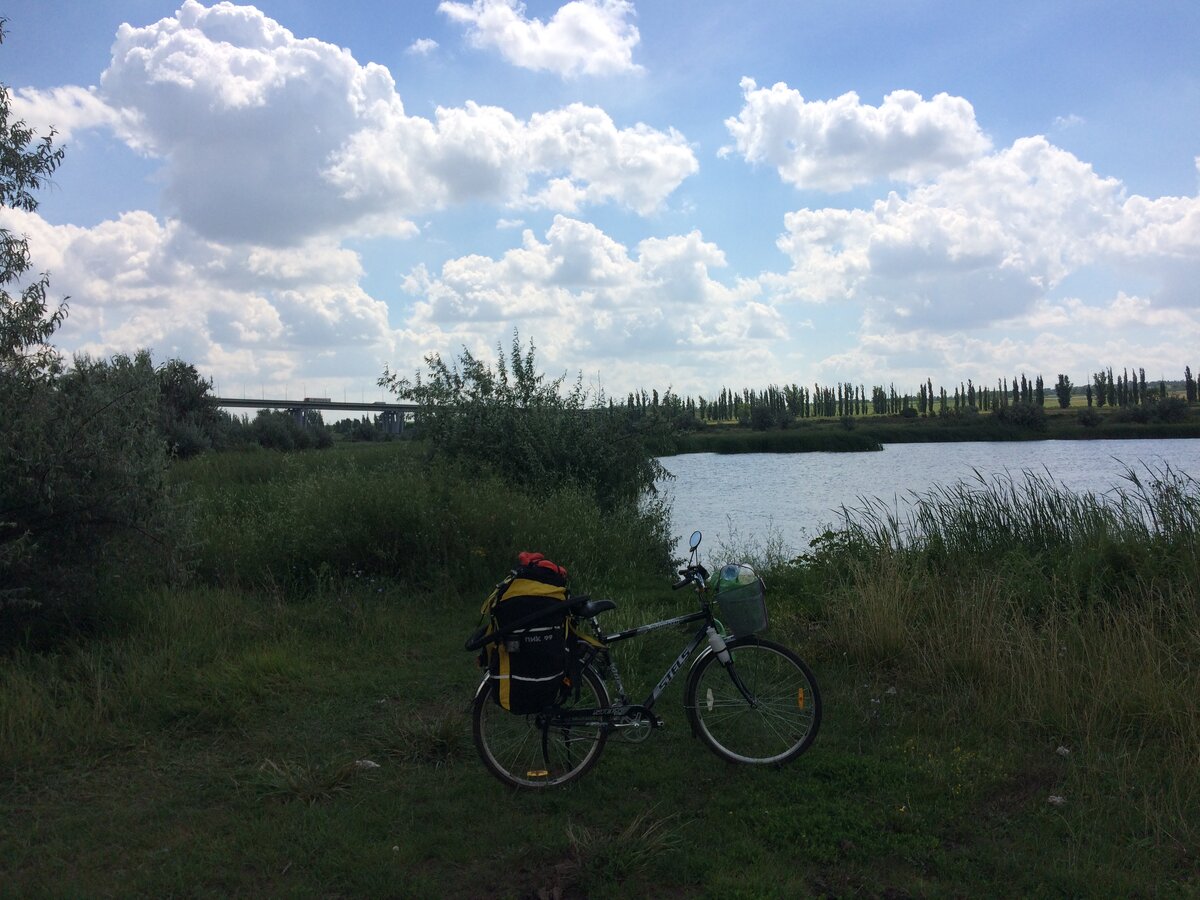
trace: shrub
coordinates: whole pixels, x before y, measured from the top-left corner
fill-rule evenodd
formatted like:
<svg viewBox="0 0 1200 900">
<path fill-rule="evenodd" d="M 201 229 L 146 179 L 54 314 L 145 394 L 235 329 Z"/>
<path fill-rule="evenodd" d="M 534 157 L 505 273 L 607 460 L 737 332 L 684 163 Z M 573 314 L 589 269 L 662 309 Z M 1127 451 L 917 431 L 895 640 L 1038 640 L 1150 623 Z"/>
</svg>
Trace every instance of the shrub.
<svg viewBox="0 0 1200 900">
<path fill-rule="evenodd" d="M 0 228 L 0 406 L 4 420 L 0 435 L 0 641 L 16 641 L 26 636 L 48 640 L 94 622 L 102 582 L 127 582 L 147 569 L 157 574 L 172 554 L 174 517 L 165 475 L 166 455 L 157 429 L 158 383 L 147 353 L 98 362 L 82 357 L 68 373 L 60 354 L 48 343 L 68 312 L 64 302 L 51 312 L 47 301 L 49 276 L 27 280 L 30 258 L 26 240 Z M 0 204 L 33 212 L 38 206 L 34 194 L 62 162 L 63 150 L 53 148 L 52 134 L 38 139 L 23 121 L 11 121 L 8 89 L 0 84 Z"/>
<path fill-rule="evenodd" d="M 144 351 L 132 358 L 120 355 L 103 362 L 79 356 L 71 370 L 55 378 L 36 382 L 4 379 L 0 406 L 10 411 L 0 452 L 0 546 L 7 551 L 0 561 L 0 632 L 14 637 L 23 630 L 41 640 L 95 625 L 103 617 L 99 604 L 105 590 L 146 578 L 160 578 L 172 565 L 181 527 L 167 480 L 167 454 L 157 428 L 159 386 L 148 354 Z"/>
<path fill-rule="evenodd" d="M 1149 404 L 1153 417 L 1158 421 L 1166 423 L 1175 423 L 1185 421 L 1189 415 L 1188 404 L 1184 398 L 1172 396 L 1158 399 Z"/>
<path fill-rule="evenodd" d="M 220 412 L 210 392 L 211 382 L 202 378 L 194 366 L 178 359 L 171 359 L 157 370 L 159 386 L 159 427 L 168 447 L 179 458 L 187 458 L 209 449 L 219 442 L 221 423 Z"/>
<path fill-rule="evenodd" d="M 1043 407 L 1035 403 L 1022 402 L 999 408 L 994 414 L 998 421 L 1017 429 L 1033 431 L 1043 431 L 1046 427 L 1046 417 Z"/>
<path fill-rule="evenodd" d="M 1077 415 L 1080 425 L 1089 428 L 1095 427 L 1101 423 L 1101 417 L 1097 411 L 1090 406 L 1080 410 Z"/>
<path fill-rule="evenodd" d="M 563 392 L 563 376 L 550 381 L 536 371 L 533 344 L 524 352 L 515 333 L 509 359 L 500 350 L 494 370 L 464 348 L 456 366 L 447 365 L 436 353 L 427 358 L 427 376 L 410 381 L 385 371 L 379 383 L 420 406 L 415 420 L 421 438 L 440 455 L 462 461 L 477 471 L 489 470 L 536 493 L 573 485 L 588 490 L 606 509 L 638 501 L 665 473 L 650 451 L 650 441 L 664 425 L 657 417 L 634 423 L 623 411 L 606 406 L 603 396 L 590 397 L 578 379 L 572 389 Z"/>
<path fill-rule="evenodd" d="M 755 430 L 760 431 L 768 430 L 774 427 L 777 423 L 775 414 L 769 407 L 759 405 L 752 408 L 750 416 L 750 427 Z"/>
<path fill-rule="evenodd" d="M 1150 406 L 1137 405 L 1118 409 L 1112 416 L 1115 422 L 1127 423 L 1146 424 L 1151 421 L 1153 412 Z"/>
</svg>

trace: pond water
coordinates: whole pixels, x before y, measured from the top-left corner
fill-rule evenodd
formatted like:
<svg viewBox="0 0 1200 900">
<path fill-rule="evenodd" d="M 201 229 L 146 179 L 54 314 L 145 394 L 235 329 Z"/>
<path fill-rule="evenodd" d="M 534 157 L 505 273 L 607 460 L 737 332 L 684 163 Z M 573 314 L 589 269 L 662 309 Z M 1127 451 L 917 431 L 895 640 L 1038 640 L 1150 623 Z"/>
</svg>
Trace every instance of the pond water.
<svg viewBox="0 0 1200 900">
<path fill-rule="evenodd" d="M 1122 476 L 1127 470 L 1168 465 L 1176 471 L 1200 480 L 1200 439 L 1161 439 L 1153 440 L 1125 440 L 888 444 L 882 452 L 767 454 L 687 454 L 660 459 L 676 479 L 659 484 L 671 501 L 673 529 L 683 543 L 692 530 L 701 529 L 709 550 L 721 544 L 762 546 L 770 536 L 781 540 L 789 552 L 800 552 L 828 525 L 837 522 L 841 507 L 860 507 L 862 498 L 876 498 L 903 508 L 910 493 L 921 494 L 936 486 L 1007 473 L 1038 472 L 1077 492 L 1103 493 L 1126 483 Z"/>
</svg>

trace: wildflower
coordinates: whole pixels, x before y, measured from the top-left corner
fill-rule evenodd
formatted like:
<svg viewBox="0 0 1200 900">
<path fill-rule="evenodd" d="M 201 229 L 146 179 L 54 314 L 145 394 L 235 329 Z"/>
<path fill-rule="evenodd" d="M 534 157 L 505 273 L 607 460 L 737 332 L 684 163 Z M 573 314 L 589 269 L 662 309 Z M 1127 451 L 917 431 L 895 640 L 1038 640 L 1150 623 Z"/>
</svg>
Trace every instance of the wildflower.
<svg viewBox="0 0 1200 900">
<path fill-rule="evenodd" d="M 358 759 L 354 764 L 357 769 L 364 770 L 372 770 L 381 768 L 380 764 L 368 759 Z"/>
<path fill-rule="evenodd" d="M 1057 807 L 1063 807 L 1067 802 L 1065 797 L 1058 795 L 1051 795 L 1047 802 L 1051 805 Z"/>
<path fill-rule="evenodd" d="M 1065 757 L 1069 756 L 1071 752 L 1069 748 L 1061 744 L 1055 751 L 1059 756 Z"/>
</svg>

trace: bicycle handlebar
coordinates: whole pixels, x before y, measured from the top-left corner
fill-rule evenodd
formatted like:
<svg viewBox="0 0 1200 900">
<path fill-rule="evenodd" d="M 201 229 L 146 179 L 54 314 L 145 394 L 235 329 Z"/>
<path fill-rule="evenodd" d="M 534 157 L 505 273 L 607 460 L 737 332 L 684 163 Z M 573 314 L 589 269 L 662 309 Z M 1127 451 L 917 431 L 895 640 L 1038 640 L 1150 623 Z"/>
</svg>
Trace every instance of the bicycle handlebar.
<svg viewBox="0 0 1200 900">
<path fill-rule="evenodd" d="M 688 566 L 686 569 L 680 571 L 681 580 L 672 585 L 672 590 L 678 590 L 689 585 L 695 584 L 701 587 L 707 581 L 709 574 L 705 568 L 700 564 Z"/>
</svg>

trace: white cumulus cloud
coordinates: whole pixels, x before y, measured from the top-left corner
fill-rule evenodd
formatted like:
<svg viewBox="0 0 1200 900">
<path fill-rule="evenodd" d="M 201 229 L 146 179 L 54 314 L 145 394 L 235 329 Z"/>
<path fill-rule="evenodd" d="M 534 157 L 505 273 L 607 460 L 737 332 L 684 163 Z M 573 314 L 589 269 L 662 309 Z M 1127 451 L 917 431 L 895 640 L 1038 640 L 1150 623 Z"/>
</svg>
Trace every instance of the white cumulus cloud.
<svg viewBox="0 0 1200 900">
<path fill-rule="evenodd" d="M 773 351 L 788 338 L 788 325 L 777 309 L 761 299 L 758 284 L 741 280 L 730 286 L 713 277 L 712 272 L 728 265 L 723 252 L 697 232 L 642 240 L 633 251 L 589 223 L 558 215 L 542 240 L 526 229 L 521 245 L 496 258 L 474 255 L 449 260 L 434 274 L 419 266 L 407 279 L 406 290 L 416 298 L 408 328 L 453 349 L 462 344 L 486 352 L 505 328 L 518 327 L 526 336 L 535 334 L 548 370 L 577 367 L 581 358 L 605 373 L 606 380 L 622 389 L 651 384 L 703 389 L 734 364 L 740 372 L 772 377 Z"/>
<path fill-rule="evenodd" d="M 981 324 L 1019 314 L 1071 272 L 1096 259 L 1100 242 L 1116 239 L 1112 228 L 1123 214 L 1124 194 L 1118 181 L 1098 177 L 1091 167 L 1041 138 L 1025 138 L 1005 150 L 946 173 L 935 182 L 912 189 L 904 198 L 894 192 L 868 210 L 799 210 L 785 217 L 786 232 L 778 244 L 793 260 L 792 272 L 775 286 L 805 300 L 860 300 L 874 318 L 934 326 Z"/>
<path fill-rule="evenodd" d="M 318 240 L 291 248 L 244 245 L 232 247 L 205 240 L 176 221 L 161 222 L 148 212 L 131 212 L 89 228 L 49 224 L 38 215 L 0 207 L 0 227 L 29 236 L 35 271 L 49 271 L 53 296 L 69 295 L 69 315 L 54 341 L 66 351 L 105 355 L 149 347 L 159 360 L 178 355 L 218 378 L 272 384 L 307 375 L 369 383 L 395 355 L 400 336 L 389 327 L 387 305 L 369 296 L 360 285 L 363 272 L 357 254 Z"/>
<path fill-rule="evenodd" d="M 992 378 L 1016 368 L 1081 373 L 1115 359 L 1162 360 L 1168 371 L 1183 368 L 1185 349 L 1200 329 L 1195 317 L 1200 277 L 1200 197 L 1130 197 L 1121 181 L 1097 174 L 1091 166 L 1038 136 L 943 172 L 936 180 L 877 201 L 868 209 L 801 209 L 788 214 L 778 245 L 791 259 L 790 272 L 760 276 L 770 295 L 783 299 L 850 304 L 862 311 L 859 346 L 828 358 L 821 367 L 834 376 L 839 367 L 920 377 L 921 370 Z M 1058 297 L 1069 277 L 1081 275 L 1111 288 L 1094 290 L 1088 299 Z M 1160 342 L 1165 332 L 1180 337 L 1178 347 Z"/>
<path fill-rule="evenodd" d="M 476 47 L 496 49 L 512 65 L 537 71 L 547 71 L 566 77 L 640 71 L 640 67 L 632 61 L 632 51 L 641 38 L 631 20 L 635 14 L 633 3 L 628 0 L 572 0 L 558 9 L 548 22 L 527 18 L 525 5 L 517 0 L 474 0 L 470 3 L 446 1 L 439 5 L 439 11 L 455 22 L 467 27 L 468 38 Z"/>
<path fill-rule="evenodd" d="M 25 121 L 37 134 L 48 134 L 52 128 L 59 140 L 66 140 L 75 132 L 98 127 L 106 127 L 123 136 L 131 135 L 136 125 L 136 114 L 132 111 L 112 107 L 100 97 L 96 89 L 77 86 L 62 86 L 45 90 L 23 88 L 15 90 L 10 97 L 14 117 Z"/>
<path fill-rule="evenodd" d="M 429 38 L 420 38 L 416 40 L 406 49 L 406 53 L 413 55 L 426 56 L 430 54 L 439 47 L 438 42 Z"/>
<path fill-rule="evenodd" d="M 977 124 L 970 102 L 942 93 L 927 101 L 913 91 L 900 90 L 889 93 L 878 108 L 863 104 L 853 91 L 829 101 L 807 101 L 799 92 L 782 83 L 760 89 L 752 78 L 743 78 L 744 105 L 738 116 L 724 123 L 736 142 L 722 151 L 726 154 L 735 150 L 750 162 L 774 166 L 783 180 L 800 188 L 839 192 L 884 178 L 916 183 L 977 158 L 990 148 L 990 143 Z"/>
<path fill-rule="evenodd" d="M 602 110 L 577 104 L 521 120 L 502 108 L 474 104 L 438 109 L 433 119 L 408 115 L 388 69 L 375 64 L 360 65 L 347 50 L 313 38 L 299 38 L 257 9 L 222 3 L 211 8 L 186 0 L 175 15 L 144 27 L 121 25 L 98 89 L 66 88 L 24 95 L 42 120 L 54 116 L 67 128 L 108 125 L 144 155 L 163 160 L 163 199 L 168 213 L 210 240 L 291 246 L 318 235 L 383 234 L 406 236 L 416 232 L 412 218 L 457 203 L 482 201 L 517 207 L 535 206 L 574 212 L 587 203 L 617 203 L 649 214 L 699 167 L 684 137 L 673 130 L 661 131 L 642 124 L 622 129 Z"/>
</svg>

